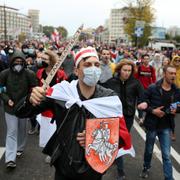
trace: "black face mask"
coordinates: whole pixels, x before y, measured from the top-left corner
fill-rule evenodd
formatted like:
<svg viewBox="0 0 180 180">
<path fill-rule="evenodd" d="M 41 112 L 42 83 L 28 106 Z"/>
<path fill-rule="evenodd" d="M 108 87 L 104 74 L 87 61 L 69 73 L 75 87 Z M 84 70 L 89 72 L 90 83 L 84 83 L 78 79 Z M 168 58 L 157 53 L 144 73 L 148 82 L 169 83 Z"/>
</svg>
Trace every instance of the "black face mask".
<svg viewBox="0 0 180 180">
<path fill-rule="evenodd" d="M 57 52 L 58 56 L 61 56 L 62 53 L 58 52 L 58 54 Z"/>
<path fill-rule="evenodd" d="M 44 48 L 42 47 L 40 48 L 39 49 L 40 52 L 44 51 Z"/>
<path fill-rule="evenodd" d="M 40 68 L 45 68 L 49 66 L 49 64 L 42 60 L 38 60 L 37 63 L 37 67 Z"/>
</svg>

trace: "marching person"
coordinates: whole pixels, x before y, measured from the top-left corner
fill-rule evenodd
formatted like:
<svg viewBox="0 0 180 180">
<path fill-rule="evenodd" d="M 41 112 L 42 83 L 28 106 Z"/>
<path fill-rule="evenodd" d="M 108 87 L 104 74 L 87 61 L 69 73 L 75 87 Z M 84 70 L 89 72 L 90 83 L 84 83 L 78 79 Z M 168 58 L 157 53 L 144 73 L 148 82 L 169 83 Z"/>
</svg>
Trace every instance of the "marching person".
<svg viewBox="0 0 180 180">
<path fill-rule="evenodd" d="M 0 72 L 8 68 L 8 59 L 9 59 L 5 52 L 2 44 L 0 44 Z"/>
<path fill-rule="evenodd" d="M 145 90 L 149 87 L 149 85 L 156 82 L 156 77 L 155 68 L 153 67 L 149 64 L 150 60 L 150 58 L 148 54 L 145 54 L 143 55 L 142 56 L 141 62 L 138 66 L 137 64 L 137 71 L 135 75 L 135 79 L 136 77 L 141 83 Z M 139 116 L 139 125 L 142 126 L 144 121 L 145 115 L 141 110 L 138 110 Z"/>
<path fill-rule="evenodd" d="M 99 78 L 100 83 L 105 83 L 108 79 L 112 78 L 114 73 L 115 67 L 116 66 L 115 63 L 111 62 L 111 57 L 110 50 L 106 49 L 102 49 L 101 54 L 101 73 L 100 80 Z"/>
<path fill-rule="evenodd" d="M 170 157 L 170 153 L 171 143 L 170 134 L 172 126 L 172 121 L 177 111 L 177 107 L 171 105 L 180 100 L 180 90 L 176 87 L 174 83 L 176 76 L 176 67 L 169 65 L 164 68 L 164 73 L 163 78 L 156 83 L 149 86 L 147 90 L 145 91 L 143 101 L 147 103 L 148 107 L 143 104 L 138 105 L 140 109 L 145 109 L 147 113 L 145 118 L 144 125 L 146 129 L 146 137 L 144 157 L 144 161 L 142 173 L 139 175 L 143 178 L 147 178 L 149 176 L 149 172 L 151 167 L 151 162 L 153 151 L 154 144 L 157 136 L 158 136 L 159 141 L 161 149 L 163 162 L 163 168 L 165 180 L 173 180 L 172 165 Z"/>
<path fill-rule="evenodd" d="M 176 75 L 175 84 L 179 89 L 180 87 L 180 56 L 174 56 L 171 62 L 171 63 L 176 69 Z M 174 124 L 172 130 L 171 138 L 174 142 L 176 140 L 175 131 L 175 118 L 174 120 Z"/>
<path fill-rule="evenodd" d="M 165 56 L 162 61 L 162 64 L 157 73 L 159 74 L 160 79 L 164 78 L 163 77 L 163 71 L 164 67 L 170 64 L 170 59 L 169 58 Z"/>
<path fill-rule="evenodd" d="M 122 59 L 116 66 L 115 72 L 115 76 L 107 81 L 104 85 L 106 87 L 111 89 L 115 91 L 119 97 L 122 103 L 123 111 L 123 113 L 128 131 L 130 132 L 131 128 L 133 125 L 134 118 L 136 106 L 137 102 L 140 102 L 141 97 L 142 99 L 144 89 L 140 82 L 136 79 L 134 78 L 135 66 L 133 61 L 125 59 Z M 116 161 L 117 166 L 118 170 L 118 176 L 117 180 L 121 180 L 125 179 L 125 174 L 123 164 L 123 158 L 119 157 Z"/>
<path fill-rule="evenodd" d="M 171 63 L 176 69 L 176 78 L 175 83 L 178 88 L 180 88 L 180 56 L 174 56 L 171 62 Z"/>
<path fill-rule="evenodd" d="M 5 161 L 7 169 L 8 168 L 15 168 L 16 166 L 16 156 L 21 156 L 24 150 L 26 142 L 26 130 L 27 118 L 20 118 L 15 115 L 15 107 L 16 105 L 19 101 L 21 99 L 29 93 L 32 87 L 37 86 L 37 80 L 34 72 L 25 68 L 25 57 L 22 52 L 18 51 L 15 51 L 11 58 L 10 64 L 10 68 L 9 68 L 5 70 L 0 73 L 0 85 L 6 87 L 6 92 L 5 92 L 1 94 L 0 95 L 4 102 L 5 112 L 5 118 L 7 127 L 6 144 Z"/>
<path fill-rule="evenodd" d="M 33 88 L 32 93 L 21 101 L 17 107 L 16 114 L 20 117 L 25 117 L 35 113 L 37 114 L 47 109 L 52 109 L 57 126 L 57 130 L 51 138 L 44 149 L 43 152 L 51 156 L 51 162 L 55 167 L 55 180 L 94 180 L 100 180 L 103 174 L 98 173 L 89 166 L 85 159 L 85 123 L 86 119 L 97 117 L 103 108 L 108 108 L 110 113 L 106 114 L 112 117 L 114 116 L 118 116 L 122 110 L 121 103 L 119 99 L 112 90 L 103 88 L 103 87 L 97 84 L 101 73 L 100 62 L 95 49 L 91 47 L 82 48 L 77 54 L 76 52 L 75 61 L 75 65 L 76 67 L 75 72 L 78 77 L 78 80 L 70 82 L 64 81 L 54 86 L 48 90 L 47 94 L 49 98 L 45 98 L 46 91 L 41 87 L 37 87 Z M 128 148 L 132 145 L 126 142 L 126 140 L 131 138 L 126 128 L 123 129 L 119 129 L 123 132 L 120 133 L 122 142 L 121 146 Z M 113 105 L 109 101 L 107 97 L 111 97 L 111 102 L 113 99 Z M 98 111 L 95 107 L 99 107 L 99 111 Z M 123 124 L 123 119 L 119 121 Z M 102 100 L 104 102 L 99 104 Z M 121 124 L 119 128 L 122 128 Z"/>
<path fill-rule="evenodd" d="M 149 63 L 153 68 L 154 66 L 156 77 L 156 79 L 157 81 L 161 79 L 161 77 L 162 79 L 161 74 L 159 74 L 159 70 L 161 69 L 162 65 L 162 59 L 163 59 L 161 54 L 159 53 L 155 53 L 153 60 Z"/>
<path fill-rule="evenodd" d="M 142 54 L 141 64 L 137 66 L 137 74 L 136 72 L 135 76 L 142 84 L 145 90 L 146 89 L 150 86 L 149 85 L 156 82 L 156 79 L 155 68 L 151 66 L 149 62 L 150 60 L 150 58 L 148 54 L 144 54 L 143 56 Z"/>
<path fill-rule="evenodd" d="M 56 125 L 54 121 L 52 124 L 53 112 L 50 110 L 46 110 L 48 111 L 43 112 L 39 115 L 38 115 L 37 119 L 40 125 L 40 141 L 39 143 L 40 147 L 44 147 L 56 129 Z M 43 80 L 45 80 L 52 69 L 52 68 L 57 61 L 58 60 L 58 56 L 52 51 L 50 50 L 46 50 L 46 51 L 42 53 L 40 59 L 38 59 L 39 63 L 39 66 L 41 63 L 41 67 L 40 65 L 36 75 L 39 82 L 39 86 L 42 86 L 43 84 Z M 61 82 L 62 81 L 67 79 L 67 77 L 64 71 L 65 70 L 59 69 L 56 74 L 52 80 L 50 84 L 50 88 L 51 87 L 56 84 Z"/>
</svg>

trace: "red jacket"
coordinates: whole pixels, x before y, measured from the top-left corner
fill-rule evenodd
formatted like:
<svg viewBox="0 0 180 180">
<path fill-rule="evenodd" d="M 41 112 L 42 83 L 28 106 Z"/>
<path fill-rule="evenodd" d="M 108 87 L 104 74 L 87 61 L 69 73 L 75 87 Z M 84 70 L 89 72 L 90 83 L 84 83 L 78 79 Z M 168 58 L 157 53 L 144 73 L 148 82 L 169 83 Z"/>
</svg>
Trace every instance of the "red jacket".
<svg viewBox="0 0 180 180">
<path fill-rule="evenodd" d="M 155 69 L 151 66 L 145 67 L 147 66 L 141 65 L 139 65 L 137 69 L 137 73 L 135 74 L 135 78 L 137 78 L 142 84 L 145 90 L 146 89 L 147 89 L 149 85 L 156 82 L 156 80 Z"/>
<path fill-rule="evenodd" d="M 59 83 L 64 80 L 67 80 L 67 77 L 64 71 L 60 69 L 59 69 L 56 74 L 56 83 Z M 38 70 L 36 74 L 37 77 L 39 82 L 39 86 L 42 86 L 43 85 L 42 80 L 42 76 L 43 72 L 45 69 L 46 68 L 42 68 Z M 53 116 L 53 114 L 51 110 L 48 110 L 41 113 L 41 114 L 46 117 L 52 118 Z"/>
</svg>

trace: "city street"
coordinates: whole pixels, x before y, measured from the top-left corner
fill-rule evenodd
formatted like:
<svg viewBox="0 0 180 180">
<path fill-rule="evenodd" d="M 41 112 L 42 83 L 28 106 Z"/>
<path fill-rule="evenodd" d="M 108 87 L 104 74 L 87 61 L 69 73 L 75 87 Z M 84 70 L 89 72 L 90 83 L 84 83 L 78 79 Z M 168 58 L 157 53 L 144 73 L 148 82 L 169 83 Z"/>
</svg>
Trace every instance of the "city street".
<svg viewBox="0 0 180 180">
<path fill-rule="evenodd" d="M 170 1 L 154 0 L 110 0 L 106 1 L 100 0 L 78 0 L 74 1 L 70 0 L 61 1 L 55 0 L 38 1 L 0 0 L 0 180 L 54 180 L 56 175 L 57 180 L 67 179 L 68 174 L 74 179 L 95 180 L 95 173 L 90 171 L 95 168 L 99 173 L 111 166 L 102 176 L 101 180 L 117 180 L 121 179 L 130 180 L 180 180 L 180 113 L 175 115 L 175 138 L 173 129 L 169 137 L 169 133 L 174 127 L 173 116 L 179 110 L 180 98 L 180 39 L 179 0 Z M 15 114 L 19 117 L 33 118 L 27 121 L 27 143 L 26 139 L 26 121 L 16 118 Z M 117 118 L 111 117 L 123 117 L 123 114 L 126 119 L 127 130 L 125 124 Z M 123 154 L 123 160 L 118 163 L 113 159 Z M 44 150 L 42 148 L 55 131 L 55 133 Z M 54 166 L 50 166 L 50 159 L 60 172 L 55 171 Z M 90 126 L 87 119 L 92 116 L 96 118 L 95 122 L 90 118 Z M 41 126 L 41 133 L 37 132 L 39 128 L 36 119 Z M 92 168 L 86 168 L 86 160 Z M 41 152 L 50 153 L 51 158 Z M 143 125 L 143 119 L 147 114 L 145 123 Z M 3 100 L 5 104 L 6 113 L 5 115 Z M 133 147 L 135 151 L 135 157 L 130 156 L 134 154 Z M 113 123 L 109 119 L 116 119 Z M 131 130 L 131 137 L 127 133 Z M 38 113 L 42 114 L 35 118 Z M 161 147 L 163 154 L 162 161 Z M 122 145 L 122 149 L 118 149 Z"/>
<path fill-rule="evenodd" d="M 0 161 L 0 180 L 53 180 L 54 176 L 54 168 L 45 163 L 44 158 L 45 160 L 45 155 L 41 154 L 42 149 L 38 147 L 38 135 L 28 135 L 28 142 L 23 156 L 19 159 L 17 159 L 17 168 L 10 172 L 6 170 L 4 162 L 4 154 Z M 133 158 L 128 155 L 125 156 L 125 170 L 128 180 L 140 180 L 139 174 L 142 168 L 143 158 L 144 145 L 143 134 L 140 135 L 139 133 L 143 133 L 142 129 L 138 125 L 135 121 L 132 131 L 133 143 L 136 152 L 136 156 L 137 157 Z M 160 155 L 157 148 L 155 148 L 155 152 L 153 157 L 152 166 L 150 174 L 149 180 L 163 180 L 162 169 L 162 165 L 159 159 Z M 180 141 L 178 137 L 177 140 L 172 143 L 173 150 L 172 151 L 173 161 L 173 165 L 175 169 L 174 173 L 176 180 L 179 180 L 180 176 L 180 163 L 179 165 L 180 159 Z M 1 146 L 0 155 L 1 158 L 1 151 L 3 151 L 2 147 L 4 147 L 5 141 L 5 123 L 2 111 L 1 107 L 0 120 L 0 148 Z M 107 172 L 104 176 L 103 180 L 116 180 L 116 167 L 114 164 Z M 180 122 L 177 116 L 176 123 L 176 136 L 179 137 L 180 133 L 177 129 L 180 129 Z"/>
</svg>

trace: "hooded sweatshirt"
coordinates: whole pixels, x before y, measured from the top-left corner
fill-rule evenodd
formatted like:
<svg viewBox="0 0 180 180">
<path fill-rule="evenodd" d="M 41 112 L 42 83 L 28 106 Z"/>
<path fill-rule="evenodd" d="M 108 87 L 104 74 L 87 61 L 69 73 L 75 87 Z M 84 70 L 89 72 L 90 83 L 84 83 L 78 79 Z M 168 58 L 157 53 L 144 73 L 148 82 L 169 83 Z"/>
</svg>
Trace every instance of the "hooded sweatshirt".
<svg viewBox="0 0 180 180">
<path fill-rule="evenodd" d="M 180 88 L 180 64 L 179 62 L 179 66 L 176 65 L 174 61 L 178 58 L 180 59 L 180 56 L 174 56 L 171 62 L 172 65 L 176 67 L 176 78 L 175 83 L 178 88 Z"/>
<path fill-rule="evenodd" d="M 14 109 L 15 105 L 19 102 L 20 99 L 28 94 L 32 87 L 36 86 L 38 84 L 35 73 L 32 71 L 25 68 L 25 58 L 22 52 L 18 51 L 15 51 L 10 60 L 10 67 L 0 73 L 0 85 L 6 87 L 6 92 L 2 93 L 1 96 L 4 102 L 5 112 L 6 112 L 13 115 L 14 113 Z M 13 70 L 13 66 L 15 59 L 16 59 L 19 58 L 23 60 L 23 68 L 20 72 L 16 72 Z M 9 100 L 12 100 L 14 102 L 14 106 L 12 107 L 9 106 L 8 103 Z"/>
</svg>

